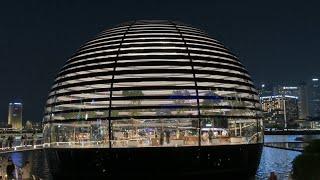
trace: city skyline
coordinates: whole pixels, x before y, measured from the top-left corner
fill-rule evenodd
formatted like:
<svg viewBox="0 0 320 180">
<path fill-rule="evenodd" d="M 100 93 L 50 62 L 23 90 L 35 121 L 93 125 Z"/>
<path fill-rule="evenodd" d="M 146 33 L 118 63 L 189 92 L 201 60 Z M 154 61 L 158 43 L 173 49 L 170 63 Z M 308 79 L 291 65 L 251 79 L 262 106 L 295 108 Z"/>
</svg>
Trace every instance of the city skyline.
<svg viewBox="0 0 320 180">
<path fill-rule="evenodd" d="M 228 44 L 228 48 L 235 53 L 253 76 L 256 84 L 266 81 L 290 84 L 308 80 L 318 74 L 316 69 L 319 65 L 316 45 L 320 40 L 316 33 L 320 31 L 319 21 L 318 2 L 300 4 L 296 2 L 289 3 L 273 1 L 267 3 L 249 2 L 217 2 L 205 1 L 201 3 L 184 3 L 165 1 L 153 1 L 127 2 L 128 6 L 121 8 L 121 2 L 109 1 L 105 3 L 100 2 L 90 4 L 89 1 L 59 1 L 47 2 L 34 1 L 21 3 L 7 2 L 1 7 L 1 19 L 3 28 L 0 29 L 1 39 L 0 45 L 3 47 L 0 54 L 1 61 L 5 64 L 1 66 L 0 77 L 3 83 L 0 97 L 3 101 L 0 105 L 0 119 L 4 120 L 7 116 L 7 103 L 12 102 L 22 102 L 24 106 L 24 116 L 26 120 L 42 121 L 43 109 L 54 75 L 78 47 L 95 34 L 106 28 L 111 27 L 124 21 L 135 19 L 169 19 L 178 20 L 206 30 L 212 36 L 223 43 Z"/>
</svg>

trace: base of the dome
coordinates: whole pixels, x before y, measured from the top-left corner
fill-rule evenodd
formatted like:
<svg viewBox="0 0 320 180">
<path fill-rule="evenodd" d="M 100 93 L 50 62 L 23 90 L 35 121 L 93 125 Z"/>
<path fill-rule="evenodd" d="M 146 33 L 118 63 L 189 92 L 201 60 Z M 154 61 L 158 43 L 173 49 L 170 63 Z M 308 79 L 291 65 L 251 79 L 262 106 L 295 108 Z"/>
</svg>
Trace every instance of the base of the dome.
<svg viewBox="0 0 320 180">
<path fill-rule="evenodd" d="M 46 154 L 51 174 L 54 179 L 86 179 L 90 178 L 99 179 L 107 177 L 111 177 L 115 178 L 120 177 L 162 177 L 184 176 L 207 177 L 232 177 L 236 176 L 239 180 L 240 177 L 249 178 L 255 175 L 259 163 L 263 145 L 261 144 L 242 144 L 240 145 L 231 145 L 183 147 L 131 148 L 114 148 L 110 149 L 104 148 L 49 148 L 45 149 Z"/>
</svg>

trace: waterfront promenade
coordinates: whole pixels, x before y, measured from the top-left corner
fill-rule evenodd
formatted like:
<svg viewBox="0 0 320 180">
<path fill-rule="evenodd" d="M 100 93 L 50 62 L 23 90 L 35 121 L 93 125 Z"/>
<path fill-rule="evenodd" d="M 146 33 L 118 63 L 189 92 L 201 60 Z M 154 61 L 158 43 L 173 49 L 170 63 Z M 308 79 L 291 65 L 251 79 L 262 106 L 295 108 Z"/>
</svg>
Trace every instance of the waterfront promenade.
<svg viewBox="0 0 320 180">
<path fill-rule="evenodd" d="M 25 133 L 13 132 L 15 133 L 9 132 L 2 132 L 0 142 L 0 154 L 27 151 L 39 150 L 49 145 L 43 143 L 43 137 L 42 133 Z M 275 148 L 300 152 L 302 152 L 304 147 L 308 144 L 307 140 L 298 140 L 295 142 L 289 142 L 285 141 L 279 142 L 265 142 L 264 145 L 266 147 Z M 288 130 L 283 130 L 265 131 L 265 135 L 312 135 L 316 134 L 320 135 L 320 129 L 313 130 L 309 130 L 305 129 L 299 130 L 290 129 Z M 9 136 L 14 137 L 12 142 L 11 147 L 8 141 Z M 22 139 L 23 134 L 28 138 Z M 61 145 L 65 145 L 65 142 L 62 142 Z"/>
<path fill-rule="evenodd" d="M 282 130 L 265 130 L 264 133 L 266 135 L 320 135 L 320 129 L 286 129 Z"/>
<path fill-rule="evenodd" d="M 43 134 L 40 132 L 33 132 L 13 131 L 3 131 L 3 129 L 0 133 L 0 154 L 17 152 L 35 150 L 44 148 L 43 147 Z"/>
</svg>

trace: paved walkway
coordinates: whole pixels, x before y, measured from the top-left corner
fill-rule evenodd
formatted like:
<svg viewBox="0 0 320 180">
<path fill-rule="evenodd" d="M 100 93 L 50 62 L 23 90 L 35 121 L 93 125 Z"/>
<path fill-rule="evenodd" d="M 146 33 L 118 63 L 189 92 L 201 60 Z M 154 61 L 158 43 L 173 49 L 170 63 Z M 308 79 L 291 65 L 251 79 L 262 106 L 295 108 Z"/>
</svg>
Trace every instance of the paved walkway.
<svg viewBox="0 0 320 180">
<path fill-rule="evenodd" d="M 39 145 L 34 145 L 18 146 L 14 146 L 11 148 L 8 147 L 0 148 L 0 154 L 11 153 L 18 152 L 27 151 L 34 150 L 43 149 L 43 144 L 37 144 Z"/>
</svg>

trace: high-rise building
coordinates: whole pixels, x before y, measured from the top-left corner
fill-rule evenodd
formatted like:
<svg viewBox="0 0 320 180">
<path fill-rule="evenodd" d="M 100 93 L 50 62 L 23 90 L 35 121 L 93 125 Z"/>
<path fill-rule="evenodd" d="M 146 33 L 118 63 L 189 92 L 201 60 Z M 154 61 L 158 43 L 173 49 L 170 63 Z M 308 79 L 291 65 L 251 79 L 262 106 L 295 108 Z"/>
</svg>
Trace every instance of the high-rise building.
<svg viewBox="0 0 320 180">
<path fill-rule="evenodd" d="M 12 128 L 17 129 L 22 129 L 22 112 L 23 108 L 22 103 L 9 103 L 8 121 L 8 124 L 11 125 Z"/>
<path fill-rule="evenodd" d="M 276 95 L 281 95 L 296 96 L 298 97 L 299 93 L 299 87 L 297 86 L 282 86 L 278 85 L 278 86 L 273 87 L 273 94 Z"/>
<path fill-rule="evenodd" d="M 264 113 L 264 118 L 266 125 L 269 124 L 274 125 L 278 125 L 286 128 L 288 124 L 293 124 L 296 119 L 297 121 L 298 117 L 298 97 L 294 96 L 284 95 L 278 95 L 276 96 L 269 96 L 261 97 L 262 109 Z"/>
<path fill-rule="evenodd" d="M 310 115 L 313 119 L 317 119 L 320 118 L 320 82 L 318 78 L 312 78 L 310 85 L 310 97 L 309 101 L 310 107 Z"/>
<path fill-rule="evenodd" d="M 304 120 L 309 118 L 309 112 L 308 95 L 308 88 L 306 84 L 307 83 L 300 83 L 299 86 L 299 91 L 298 98 L 299 96 L 298 103 L 299 115 L 299 119 L 304 119 Z"/>
<path fill-rule="evenodd" d="M 289 96 L 293 96 L 297 97 L 298 113 L 299 120 L 300 119 L 307 119 L 309 115 L 308 99 L 307 96 L 308 96 L 307 87 L 305 83 L 300 83 L 299 86 L 275 86 L 273 89 L 273 93 L 274 95 Z"/>
</svg>

